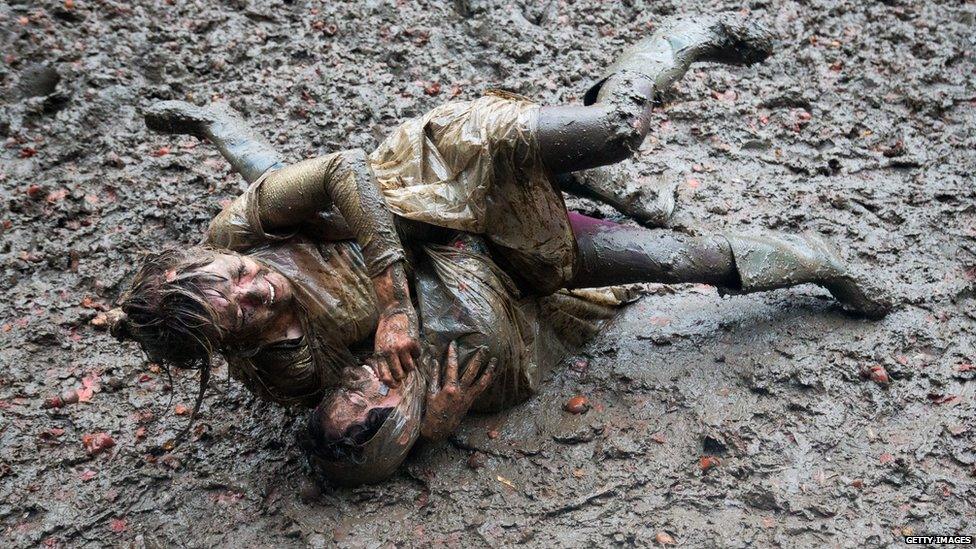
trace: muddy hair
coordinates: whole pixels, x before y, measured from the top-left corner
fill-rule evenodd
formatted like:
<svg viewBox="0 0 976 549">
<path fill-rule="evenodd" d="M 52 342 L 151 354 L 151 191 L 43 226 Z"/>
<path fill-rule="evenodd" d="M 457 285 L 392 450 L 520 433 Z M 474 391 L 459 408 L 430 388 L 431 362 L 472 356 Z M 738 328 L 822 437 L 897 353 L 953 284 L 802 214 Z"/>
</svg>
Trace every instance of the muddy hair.
<svg viewBox="0 0 976 549">
<path fill-rule="evenodd" d="M 339 462 L 362 464 L 362 450 L 364 445 L 375 436 L 393 411 L 394 407 L 371 408 L 364 421 L 348 426 L 340 436 L 329 435 L 324 427 L 322 407 L 320 406 L 309 417 L 307 434 L 308 438 L 305 442 L 306 451 L 325 461 L 334 463 Z"/>
<path fill-rule="evenodd" d="M 209 248 L 191 247 L 187 248 L 169 248 L 147 254 L 135 275 L 129 288 L 120 299 L 122 316 L 112 327 L 112 334 L 121 340 L 131 340 L 137 342 L 150 361 L 160 364 L 169 376 L 172 368 L 200 370 L 200 387 L 189 423 L 176 438 L 174 444 L 181 440 L 189 430 L 200 408 L 209 380 L 213 355 L 219 350 L 224 331 L 219 324 L 219 317 L 206 298 L 205 291 L 214 279 L 214 274 L 202 272 L 201 268 L 214 260 L 215 252 Z"/>
</svg>

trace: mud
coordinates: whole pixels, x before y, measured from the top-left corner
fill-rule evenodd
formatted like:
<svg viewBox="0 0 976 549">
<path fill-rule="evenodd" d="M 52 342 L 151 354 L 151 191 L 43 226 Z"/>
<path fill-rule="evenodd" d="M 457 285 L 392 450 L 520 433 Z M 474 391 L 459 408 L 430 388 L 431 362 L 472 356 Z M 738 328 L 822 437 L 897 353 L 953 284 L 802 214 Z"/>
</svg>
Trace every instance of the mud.
<svg viewBox="0 0 976 549">
<path fill-rule="evenodd" d="M 655 116 L 640 156 L 620 169 L 635 180 L 679 182 L 673 227 L 697 234 L 729 229 L 814 230 L 849 245 L 846 255 L 893 284 L 898 310 L 880 323 L 853 319 L 815 286 L 728 298 L 705 286 L 662 287 L 627 310 L 613 327 L 544 384 L 542 394 L 509 413 L 472 418 L 449 443 L 419 449 L 392 481 L 375 487 L 321 491 L 307 486 L 295 436 L 304 416 L 257 402 L 239 384 L 214 382 L 191 442 L 168 453 L 158 447 L 182 427 L 194 396 L 195 376 L 167 377 L 89 322 L 120 293 L 139 250 L 165 243 L 193 244 L 222 203 L 238 193 L 242 184 L 215 150 L 192 139 L 153 135 L 144 126 L 140 111 L 154 100 L 227 98 L 292 161 L 356 146 L 370 151 L 397 122 L 454 97 L 469 99 L 497 86 L 551 103 L 576 101 L 624 46 L 635 42 L 666 14 L 739 7 L 736 2 L 369 2 L 317 4 L 301 2 L 11 2 L 0 3 L 2 109 L 0 167 L 2 287 L 0 302 L 0 534 L 4 546 L 199 546 L 452 545 L 631 545 L 673 540 L 691 546 L 894 544 L 903 533 L 973 533 L 976 493 L 975 369 L 976 269 L 974 4 L 970 2 L 752 2 L 751 8 L 779 37 L 774 56 L 753 67 L 694 66 Z M 44 400 L 75 389 L 78 403 L 44 409 Z M 576 394 L 588 398 L 589 411 L 570 415 L 562 406 Z M 575 198 L 570 205 L 588 214 L 615 212 Z"/>
</svg>

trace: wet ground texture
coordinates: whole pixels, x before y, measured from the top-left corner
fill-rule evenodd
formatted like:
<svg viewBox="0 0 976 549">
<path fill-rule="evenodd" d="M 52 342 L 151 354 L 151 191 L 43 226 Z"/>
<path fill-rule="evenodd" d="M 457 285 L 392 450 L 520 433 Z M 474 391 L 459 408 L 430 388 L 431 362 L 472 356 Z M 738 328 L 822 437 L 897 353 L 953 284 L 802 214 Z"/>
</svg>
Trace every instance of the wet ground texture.
<svg viewBox="0 0 976 549">
<path fill-rule="evenodd" d="M 976 192 L 972 175 L 976 166 L 976 4 L 970 1 L 752 1 L 747 8 L 780 36 L 775 56 L 752 68 L 697 66 L 679 83 L 626 176 L 679 184 L 673 227 L 692 232 L 719 229 L 817 231 L 846 246 L 846 256 L 891 283 L 899 309 L 880 323 L 848 317 L 820 288 L 804 287 L 756 296 L 722 297 L 708 287 L 661 287 L 628 309 L 606 333 L 549 379 L 540 395 L 509 413 L 471 419 L 451 442 L 419 449 L 397 476 L 384 485 L 349 490 L 309 489 L 295 437 L 303 415 L 256 402 L 220 368 L 189 442 L 169 453 L 158 447 L 186 424 L 196 377 L 168 377 L 89 322 L 124 288 L 141 249 L 196 242 L 208 221 L 240 188 L 240 180 L 212 148 L 193 139 L 152 135 L 143 126 L 140 109 L 159 99 L 228 100 L 293 159 L 353 147 L 372 148 L 398 121 L 453 98 L 474 98 L 488 88 L 504 88 L 550 103 L 574 101 L 623 46 L 645 36 L 668 14 L 740 8 L 740 2 L 380 1 L 347 2 L 8 0 L 0 4 L 0 139 L 0 544 L 7 546 L 314 546 L 509 545 L 549 546 L 677 544 L 709 547 L 892 544 L 904 534 L 973 534 L 976 521 Z M 589 399 L 582 415 L 565 412 L 563 403 L 577 394 Z M 613 215 L 585 201 L 572 200 L 574 208 Z"/>
</svg>

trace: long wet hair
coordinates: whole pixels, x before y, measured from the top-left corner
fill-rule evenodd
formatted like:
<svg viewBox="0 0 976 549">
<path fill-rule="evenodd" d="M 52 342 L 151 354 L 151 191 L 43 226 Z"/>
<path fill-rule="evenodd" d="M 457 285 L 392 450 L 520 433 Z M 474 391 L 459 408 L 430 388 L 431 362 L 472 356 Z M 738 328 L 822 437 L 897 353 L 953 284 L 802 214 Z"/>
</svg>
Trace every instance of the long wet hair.
<svg viewBox="0 0 976 549">
<path fill-rule="evenodd" d="M 212 249 L 201 247 L 169 248 L 146 254 L 129 288 L 121 298 L 121 314 L 111 327 L 112 334 L 118 339 L 136 341 L 150 361 L 158 363 L 170 376 L 170 368 L 200 370 L 200 388 L 188 424 L 172 442 L 177 444 L 188 432 L 200 408 L 209 380 L 213 357 L 220 349 L 226 331 L 220 325 L 218 315 L 206 297 L 206 291 L 211 288 L 215 276 L 200 269 L 214 260 L 216 254 Z"/>
</svg>

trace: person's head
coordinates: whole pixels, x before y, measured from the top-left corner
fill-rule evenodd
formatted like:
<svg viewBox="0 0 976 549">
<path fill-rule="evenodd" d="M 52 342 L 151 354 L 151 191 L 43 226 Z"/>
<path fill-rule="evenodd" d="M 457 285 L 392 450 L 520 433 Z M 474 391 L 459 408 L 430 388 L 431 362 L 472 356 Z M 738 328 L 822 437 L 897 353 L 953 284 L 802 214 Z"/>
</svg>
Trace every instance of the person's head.
<svg viewBox="0 0 976 549">
<path fill-rule="evenodd" d="M 416 370 L 409 373 L 403 383 L 397 387 L 388 387 L 377 377 L 372 367 L 363 366 L 345 370 L 341 385 L 327 393 L 320 404 L 310 416 L 304 444 L 311 464 L 321 474 L 334 484 L 349 485 L 378 482 L 389 476 L 402 462 L 419 435 L 423 401 L 426 387 L 422 374 Z"/>
<path fill-rule="evenodd" d="M 197 247 L 181 249 L 172 248 L 147 255 L 122 300 L 122 318 L 112 329 L 117 337 L 135 340 L 152 360 L 183 368 L 204 368 L 209 366 L 213 353 L 222 350 L 242 348 L 260 340 L 260 334 L 271 327 L 284 311 L 292 306 L 293 295 L 291 283 L 285 277 L 246 255 Z"/>
</svg>

